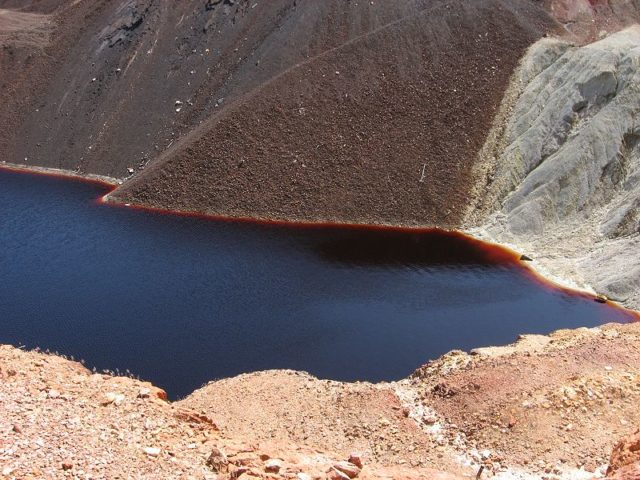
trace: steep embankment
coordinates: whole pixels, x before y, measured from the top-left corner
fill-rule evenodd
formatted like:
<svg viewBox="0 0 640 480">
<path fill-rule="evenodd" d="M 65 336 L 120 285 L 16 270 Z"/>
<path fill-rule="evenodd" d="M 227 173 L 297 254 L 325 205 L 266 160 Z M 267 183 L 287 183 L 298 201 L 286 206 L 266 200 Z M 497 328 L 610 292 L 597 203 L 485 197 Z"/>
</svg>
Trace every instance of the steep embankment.
<svg viewBox="0 0 640 480">
<path fill-rule="evenodd" d="M 50 27 L 50 36 L 36 48 L 27 48 L 21 38 L 31 35 L 30 29 L 23 29 L 20 36 L 2 39 L 2 104 L 2 156 L 6 161 L 74 170 L 126 178 L 128 167 L 139 169 L 201 122 L 222 111 L 232 100 L 257 87 L 295 64 L 424 8 L 420 0 L 406 0 L 380 5 L 367 3 L 367 8 L 355 8 L 353 2 L 276 0 L 265 2 L 214 0 L 193 0 L 177 3 L 164 0 L 73 1 L 21 2 L 0 0 L 1 15 L 12 22 L 25 11 L 34 18 L 44 19 Z"/>
<path fill-rule="evenodd" d="M 534 46 L 525 58 L 512 87 L 511 108 L 505 123 L 499 124 L 484 149 L 484 175 L 479 186 L 478 204 L 470 216 L 490 237 L 502 242 L 515 244 L 535 255 L 543 267 L 560 276 L 591 285 L 599 291 L 634 308 L 640 307 L 640 156 L 637 117 L 640 112 L 640 27 L 635 26 L 584 47 L 576 47 L 560 40 L 545 39 Z"/>
<path fill-rule="evenodd" d="M 59 0 L 60 7 L 39 12 L 52 28 L 48 41 L 33 51 L 7 41 L 7 71 L 22 72 L 19 78 L 2 78 L 6 86 L 1 115 L 3 160 L 122 177 L 145 168 L 112 197 L 126 202 L 220 214 L 308 220 L 329 219 L 352 222 L 457 225 L 467 200 L 470 171 L 514 67 L 529 45 L 558 26 L 539 3 L 526 0 L 403 0 L 395 2 L 364 2 L 279 0 L 271 2 L 189 1 L 174 5 L 164 1 L 75 2 Z M 4 1 L 0 7 L 15 7 L 15 3 Z M 6 9 L 2 15 L 18 15 Z"/>
<path fill-rule="evenodd" d="M 251 478 L 346 479 L 335 472 L 334 465 L 360 478 L 434 479 L 475 478 L 480 466 L 485 466 L 480 478 L 513 479 L 589 479 L 607 469 L 607 461 L 617 439 L 632 433 L 640 422 L 640 324 L 556 332 L 550 336 L 526 336 L 511 347 L 481 349 L 470 354 L 456 351 L 422 367 L 410 379 L 390 384 L 352 384 L 320 380 L 305 374 L 287 371 L 262 372 L 211 383 L 178 403 L 163 402 L 162 392 L 143 381 L 92 373 L 79 364 L 58 357 L 0 346 L 0 459 L 1 475 L 6 478 L 188 478 L 211 479 Z M 638 471 L 637 437 L 617 445 L 609 470 L 613 478 L 630 480 Z"/>
<path fill-rule="evenodd" d="M 471 166 L 488 130 L 511 73 L 526 48 L 554 25 L 544 10 L 527 1 L 506 2 L 486 0 L 474 2 L 454 1 L 430 1 L 403 17 L 360 35 L 299 63 L 233 103 L 162 156 L 147 169 L 109 197 L 123 202 L 148 204 L 169 209 L 198 211 L 223 215 L 313 221 L 458 226 L 469 192 Z M 339 7 L 347 18 L 372 7 L 370 3 L 350 3 Z"/>
</svg>

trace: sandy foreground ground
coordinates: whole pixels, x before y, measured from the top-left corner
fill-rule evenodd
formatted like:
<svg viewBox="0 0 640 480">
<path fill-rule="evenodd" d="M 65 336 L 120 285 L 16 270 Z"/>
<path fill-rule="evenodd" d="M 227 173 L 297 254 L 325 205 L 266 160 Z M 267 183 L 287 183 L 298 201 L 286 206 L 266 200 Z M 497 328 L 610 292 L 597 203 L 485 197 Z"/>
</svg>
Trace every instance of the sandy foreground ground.
<svg viewBox="0 0 640 480">
<path fill-rule="evenodd" d="M 453 352 L 422 367 L 411 378 L 391 384 L 345 383 L 321 380 L 297 371 L 266 371 L 213 382 L 177 403 L 166 402 L 164 391 L 136 379 L 93 373 L 79 363 L 54 355 L 26 351 L 10 346 L 0 346 L 0 478 L 83 478 L 215 479 L 288 478 L 301 480 L 319 478 L 394 478 L 455 479 L 459 478 L 584 479 L 605 477 L 616 441 L 627 439 L 617 446 L 609 470 L 610 479 L 640 479 L 640 439 L 632 436 L 640 422 L 640 324 L 610 325 L 599 328 L 557 332 L 549 336 L 525 336 L 511 346 L 481 349 L 469 353 Z"/>
</svg>

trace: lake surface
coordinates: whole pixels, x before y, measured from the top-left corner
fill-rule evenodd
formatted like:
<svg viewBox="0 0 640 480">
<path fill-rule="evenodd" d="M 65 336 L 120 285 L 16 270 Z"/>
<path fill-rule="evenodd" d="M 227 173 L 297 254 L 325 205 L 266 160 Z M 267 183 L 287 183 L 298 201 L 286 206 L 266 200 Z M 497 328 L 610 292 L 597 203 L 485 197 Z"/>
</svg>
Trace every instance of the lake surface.
<svg viewBox="0 0 640 480">
<path fill-rule="evenodd" d="M 541 286 L 513 264 L 496 262 L 495 251 L 455 235 L 440 233 L 410 233 L 344 228 L 297 228 L 195 219 L 98 204 L 95 200 L 108 191 L 102 186 L 50 177 L 0 171 L 0 343 L 38 347 L 84 359 L 89 367 L 130 372 L 167 390 L 172 399 L 183 396 L 210 380 L 252 371 L 279 368 L 305 370 L 320 377 L 341 380 L 393 380 L 403 378 L 425 362 L 453 349 L 464 349 L 513 342 L 519 334 L 630 320 L 632 315 L 589 300 Z"/>
</svg>

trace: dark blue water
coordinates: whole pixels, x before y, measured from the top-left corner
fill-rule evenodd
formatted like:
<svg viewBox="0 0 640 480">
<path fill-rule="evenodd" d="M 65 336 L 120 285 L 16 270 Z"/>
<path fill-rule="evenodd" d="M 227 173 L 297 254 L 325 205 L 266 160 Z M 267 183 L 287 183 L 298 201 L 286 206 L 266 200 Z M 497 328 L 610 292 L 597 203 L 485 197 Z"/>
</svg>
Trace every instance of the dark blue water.
<svg viewBox="0 0 640 480">
<path fill-rule="evenodd" d="M 549 332 L 562 327 L 593 326 L 604 322 L 627 320 L 626 314 L 588 300 L 543 288 L 512 267 L 495 265 L 479 247 L 454 236 L 343 229 L 305 229 L 220 222 L 157 214 L 95 204 L 94 200 L 106 192 L 103 187 L 72 181 L 0 171 L 0 343 L 23 344 L 75 356 L 100 369 L 127 370 L 166 389 L 173 398 L 185 395 L 209 380 L 251 371 L 276 368 L 302 369 L 321 377 L 342 380 L 389 380 L 403 378 L 423 363 L 455 348 L 463 349 L 512 342 L 520 332 Z"/>
</svg>

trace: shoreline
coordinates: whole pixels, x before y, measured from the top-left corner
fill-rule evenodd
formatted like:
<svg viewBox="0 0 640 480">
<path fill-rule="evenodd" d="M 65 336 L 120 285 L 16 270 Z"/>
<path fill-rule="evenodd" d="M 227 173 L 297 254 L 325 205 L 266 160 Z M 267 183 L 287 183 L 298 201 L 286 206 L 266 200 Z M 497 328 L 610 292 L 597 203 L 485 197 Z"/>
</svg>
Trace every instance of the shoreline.
<svg viewBox="0 0 640 480">
<path fill-rule="evenodd" d="M 273 368 L 244 372 L 229 376 L 212 378 L 184 395 L 172 398 L 164 388 L 156 384 L 152 380 L 138 376 L 135 372 L 127 372 L 107 369 L 99 370 L 74 355 L 38 346 L 28 347 L 23 344 L 4 343 L 0 341 L 0 348 L 10 348 L 29 354 L 34 354 L 57 358 L 70 362 L 94 375 L 133 380 L 151 386 L 160 400 L 169 404 L 180 403 L 213 384 L 220 383 L 273 373 L 282 373 L 307 376 L 321 382 L 351 386 L 390 387 L 401 389 L 413 381 L 421 377 L 423 371 L 433 365 L 438 368 L 449 363 L 451 359 L 459 356 L 480 358 L 484 360 L 492 358 L 507 357 L 514 353 L 529 352 L 538 352 L 541 348 L 553 344 L 552 339 L 558 337 L 587 337 L 599 334 L 603 331 L 627 327 L 634 328 L 640 327 L 640 319 L 636 322 L 623 323 L 615 322 L 608 322 L 592 327 L 580 327 L 569 329 L 560 328 L 543 334 L 528 333 L 521 335 L 508 343 L 475 347 L 468 350 L 451 350 L 432 359 L 428 359 L 405 377 L 395 380 L 370 381 L 366 380 L 335 380 L 331 378 L 321 377 L 306 371 L 287 368 Z M 463 364 L 454 363 L 453 369 L 464 368 Z M 443 377 L 449 373 L 444 370 Z"/>
<path fill-rule="evenodd" d="M 165 215 L 170 215 L 212 221 L 270 226 L 285 228 L 320 229 L 335 228 L 335 229 L 384 231 L 403 233 L 420 233 L 439 232 L 446 235 L 462 237 L 486 250 L 492 249 L 491 256 L 495 261 L 513 265 L 521 268 L 523 273 L 542 288 L 559 291 L 606 304 L 610 307 L 628 312 L 640 322 L 640 311 L 625 306 L 600 294 L 590 285 L 579 283 L 573 279 L 553 274 L 534 258 L 530 261 L 522 261 L 521 257 L 532 253 L 523 251 L 515 244 L 498 242 L 480 227 L 457 230 L 452 230 L 435 227 L 425 227 L 405 225 L 370 224 L 322 221 L 305 221 L 243 217 L 208 214 L 192 211 L 178 211 L 157 207 L 131 204 L 110 200 L 108 196 L 126 180 L 91 174 L 83 174 L 67 170 L 0 162 L 0 168 L 11 172 L 49 176 L 65 179 L 87 182 L 109 187 L 110 191 L 97 199 L 96 203 L 119 208 L 125 208 Z"/>
<path fill-rule="evenodd" d="M 0 169 L 12 172 L 48 176 L 99 184 L 113 188 L 115 188 L 123 183 L 123 180 L 107 176 L 92 174 L 85 174 L 63 169 L 18 164 L 4 161 L 0 161 Z"/>
</svg>

